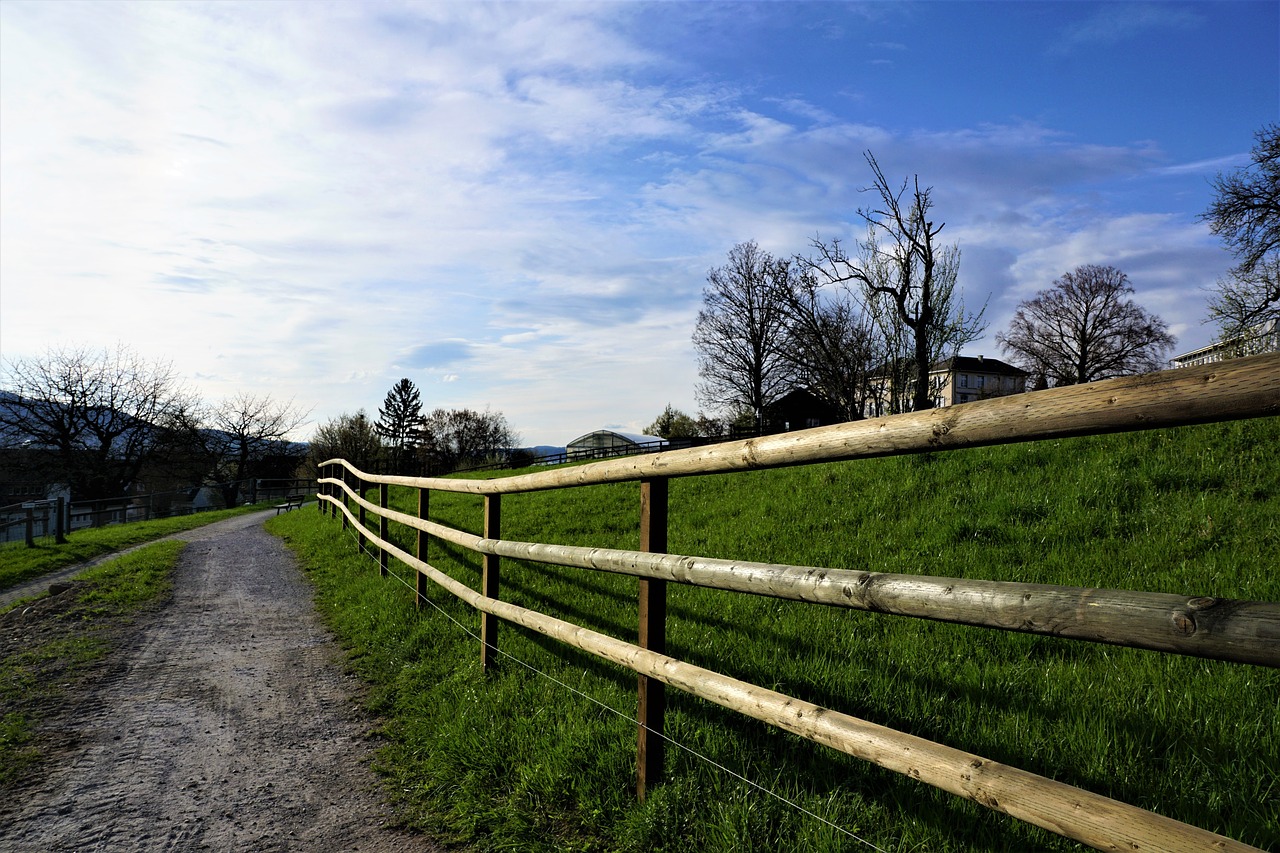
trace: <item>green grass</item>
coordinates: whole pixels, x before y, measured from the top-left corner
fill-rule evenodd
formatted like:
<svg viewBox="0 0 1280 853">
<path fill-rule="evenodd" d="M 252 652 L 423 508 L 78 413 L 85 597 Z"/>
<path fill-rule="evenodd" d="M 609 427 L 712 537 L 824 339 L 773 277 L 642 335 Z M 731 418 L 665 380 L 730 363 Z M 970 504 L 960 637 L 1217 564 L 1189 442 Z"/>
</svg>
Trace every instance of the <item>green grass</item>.
<svg viewBox="0 0 1280 853">
<path fill-rule="evenodd" d="M 34 621 L 16 623 L 17 632 L 7 631 L 0 664 L 0 792 L 36 767 L 46 753 L 38 735 L 39 726 L 48 714 L 58 713 L 64 696 L 113 650 L 116 631 L 140 610 L 164 598 L 169 593 L 171 572 L 185 543 L 169 541 L 149 545 L 83 572 L 75 589 L 62 594 L 74 598 L 36 601 L 34 608 L 56 606 L 55 611 Z"/>
<path fill-rule="evenodd" d="M 58 545 L 49 540 L 38 540 L 35 547 L 27 548 L 23 542 L 0 544 L 0 591 L 28 580 L 129 547 L 231 517 L 272 507 L 277 501 L 271 501 L 255 505 L 138 522 L 77 530 L 68 535 L 66 544 Z"/>
<path fill-rule="evenodd" d="M 771 562 L 1280 601 L 1280 462 L 1280 418 L 1207 426 L 672 481 L 670 551 Z M 1280 848 L 1280 674 L 1276 670 L 825 607 L 676 585 L 669 587 L 668 649 L 676 657 L 863 718 L 1094 791 L 1269 849 Z M 665 782 L 640 806 L 634 800 L 635 725 L 595 703 L 634 715 L 636 676 L 511 625 L 500 630 L 500 648 L 561 684 L 508 660 L 491 675 L 478 670 L 478 642 L 450 620 L 476 631 L 478 616 L 436 590 L 432 609 L 416 612 L 404 583 L 378 577 L 374 561 L 356 556 L 350 532 L 313 510 L 269 522 L 299 551 L 318 589 L 320 606 L 351 653 L 351 664 L 371 685 L 370 706 L 387 720 L 379 763 L 410 824 L 483 850 L 864 850 L 863 844 L 682 750 L 668 748 Z M 1072 842 L 669 689 L 667 731 L 675 740 L 886 850 L 1079 850 Z M 503 497 L 503 538 L 623 548 L 637 547 L 638 487 L 621 485 Z M 636 581 L 632 578 L 503 560 L 501 597 L 634 642 Z M 431 497 L 431 518 L 479 533 L 480 499 L 436 492 Z M 478 587 L 479 557 L 433 541 L 430 563 Z M 393 505 L 413 513 L 415 495 L 393 489 Z M 407 545 L 410 533 L 392 524 L 393 534 Z"/>
</svg>

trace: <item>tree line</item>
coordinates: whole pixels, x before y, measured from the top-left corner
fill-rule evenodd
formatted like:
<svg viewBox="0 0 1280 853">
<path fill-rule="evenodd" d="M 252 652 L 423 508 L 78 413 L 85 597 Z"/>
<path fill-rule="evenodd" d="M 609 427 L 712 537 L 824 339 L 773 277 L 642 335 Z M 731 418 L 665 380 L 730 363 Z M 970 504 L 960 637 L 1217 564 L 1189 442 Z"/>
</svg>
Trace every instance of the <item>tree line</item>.
<svg viewBox="0 0 1280 853">
<path fill-rule="evenodd" d="M 451 472 L 461 467 L 495 461 L 508 461 L 514 453 L 518 438 L 501 412 L 437 408 L 429 413 L 424 412 L 419 389 L 409 378 L 402 378 L 389 390 L 375 420 L 371 420 L 363 409 L 333 418 L 318 428 L 311 442 L 311 458 L 315 464 L 331 458 L 345 458 L 361 469 L 412 475 L 436 475 Z"/>
<path fill-rule="evenodd" d="M 875 201 L 856 212 L 865 234 L 850 250 L 839 240 L 813 239 L 808 253 L 777 258 L 750 240 L 732 247 L 726 263 L 709 271 L 693 334 L 700 379 L 695 392 L 699 404 L 713 411 L 694 418 L 669 406 L 647 430 L 663 437 L 706 435 L 728 423 L 762 427 L 767 405 L 796 387 L 806 388 L 848 419 L 926 409 L 934 405 L 930 371 L 985 333 L 985 306 L 968 310 L 956 288 L 961 249 L 942 240 L 943 223 L 934 221 L 932 187 L 922 186 L 917 175 L 891 184 L 871 152 L 864 154 L 873 182 L 866 190 Z M 996 344 L 1012 363 L 1026 372 L 1033 388 L 1066 385 L 1162 369 L 1175 342 L 1166 322 L 1137 303 L 1127 274 L 1110 265 L 1083 263 L 1017 306 L 1007 329 L 995 335 Z M 1240 260 L 1211 294 L 1208 322 L 1217 324 L 1219 341 L 1245 340 L 1250 330 L 1277 319 L 1280 302 L 1280 133 L 1273 123 L 1257 133 L 1250 166 L 1214 180 L 1216 199 L 1202 217 Z"/>
<path fill-rule="evenodd" d="M 857 211 L 866 233 L 851 251 L 839 240 L 813 239 L 809 256 L 775 257 L 751 240 L 732 247 L 726 264 L 709 271 L 693 335 L 701 380 L 696 389 L 698 403 L 737 421 L 749 418 L 762 427 L 767 404 L 800 385 L 827 401 L 847 419 L 927 408 L 930 404 L 929 368 L 937 361 L 955 353 L 984 332 L 983 310 L 967 310 L 956 288 L 960 251 L 940 239 L 945 223 L 934 222 L 932 188 L 921 185 L 918 177 L 892 185 L 871 153 L 866 152 L 875 203 Z"/>
<path fill-rule="evenodd" d="M 239 392 L 213 405 L 205 402 L 183 384 L 170 363 L 145 359 L 125 345 L 109 349 L 78 347 L 50 348 L 43 356 L 9 361 L 0 396 L 0 467 L 9 482 L 66 486 L 77 501 L 122 497 L 145 487 L 149 492 L 185 489 L 195 485 L 217 486 L 228 507 L 241 501 L 241 483 L 252 478 L 289 479 L 314 474 L 315 463 L 340 455 L 365 468 L 399 473 L 436 474 L 513 453 L 516 435 L 500 412 L 437 408 L 428 414 L 423 411 L 419 391 L 407 377 L 391 388 L 375 422 L 362 411 L 341 415 L 319 426 L 308 444 L 289 440 L 310 413 L 291 402 Z"/>
<path fill-rule="evenodd" d="M 169 362 L 146 360 L 125 345 L 109 349 L 78 347 L 50 348 L 43 356 L 10 361 L 0 403 L 0 449 L 11 477 L 67 486 L 77 501 L 125 496 L 145 478 L 152 490 L 196 484 L 218 485 L 228 506 L 240 500 L 240 482 L 252 477 L 292 478 L 303 453 L 287 437 L 306 419 L 307 411 L 265 395 L 237 393 L 213 405 L 203 402 L 182 383 Z"/>
</svg>

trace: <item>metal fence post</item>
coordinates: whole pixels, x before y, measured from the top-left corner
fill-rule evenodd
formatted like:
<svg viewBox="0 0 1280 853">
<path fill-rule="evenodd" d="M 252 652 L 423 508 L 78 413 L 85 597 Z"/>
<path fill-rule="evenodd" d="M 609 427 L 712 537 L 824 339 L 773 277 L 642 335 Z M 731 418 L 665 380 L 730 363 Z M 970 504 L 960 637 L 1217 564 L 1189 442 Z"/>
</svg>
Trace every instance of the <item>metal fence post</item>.
<svg viewBox="0 0 1280 853">
<path fill-rule="evenodd" d="M 487 670 L 497 665 L 497 647 L 498 617 L 488 613 L 481 613 L 481 624 L 482 655 L 481 660 L 482 669 Z M 500 591 L 500 560 L 497 555 L 485 554 L 483 558 L 482 579 L 482 595 L 489 598 L 498 599 Z M 501 495 L 494 494 L 484 496 L 484 537 L 490 539 L 497 539 L 501 537 Z"/>
<path fill-rule="evenodd" d="M 638 679 L 637 799 L 643 803 L 649 790 L 661 782 L 665 752 L 664 738 L 665 684 L 642 674 Z M 668 511 L 668 478 L 655 478 L 641 480 L 640 550 L 655 553 L 667 553 Z M 665 654 L 666 580 L 642 579 L 638 581 L 639 647 Z"/>
</svg>

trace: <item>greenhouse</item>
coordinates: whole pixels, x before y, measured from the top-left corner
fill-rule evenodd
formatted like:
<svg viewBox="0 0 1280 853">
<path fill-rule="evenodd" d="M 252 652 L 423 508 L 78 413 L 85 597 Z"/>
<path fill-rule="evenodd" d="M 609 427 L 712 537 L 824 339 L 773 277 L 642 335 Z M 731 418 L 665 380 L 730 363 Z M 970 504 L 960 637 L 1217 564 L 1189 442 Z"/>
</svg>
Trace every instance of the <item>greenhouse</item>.
<svg viewBox="0 0 1280 853">
<path fill-rule="evenodd" d="M 569 442 L 566 448 L 566 457 L 571 460 L 620 456 L 655 451 L 661 449 L 663 444 L 663 438 L 648 435 L 618 432 L 610 430 L 598 430 L 578 437 Z"/>
</svg>

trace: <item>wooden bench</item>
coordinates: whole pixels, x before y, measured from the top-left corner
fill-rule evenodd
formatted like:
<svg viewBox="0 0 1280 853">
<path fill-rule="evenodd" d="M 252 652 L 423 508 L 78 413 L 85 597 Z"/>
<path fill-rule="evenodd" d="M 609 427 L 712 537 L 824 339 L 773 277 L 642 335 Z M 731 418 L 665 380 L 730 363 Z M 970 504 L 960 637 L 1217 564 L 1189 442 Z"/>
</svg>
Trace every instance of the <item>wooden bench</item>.
<svg viewBox="0 0 1280 853">
<path fill-rule="evenodd" d="M 282 511 L 287 511 L 301 507 L 305 499 L 306 495 L 294 495 L 288 497 L 284 503 L 275 506 L 277 515 Z"/>
</svg>

